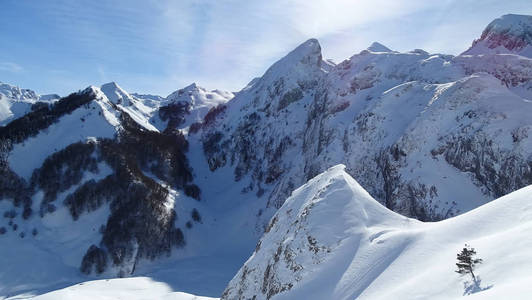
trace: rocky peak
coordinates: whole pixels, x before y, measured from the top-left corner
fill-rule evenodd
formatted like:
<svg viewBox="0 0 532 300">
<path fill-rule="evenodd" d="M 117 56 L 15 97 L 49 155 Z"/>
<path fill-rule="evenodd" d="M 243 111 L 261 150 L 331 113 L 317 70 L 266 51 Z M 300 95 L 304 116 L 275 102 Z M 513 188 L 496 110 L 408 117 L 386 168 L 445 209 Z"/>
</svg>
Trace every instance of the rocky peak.
<svg viewBox="0 0 532 300">
<path fill-rule="evenodd" d="M 166 101 L 170 103 L 174 103 L 181 102 L 189 103 L 192 107 L 209 106 L 209 107 L 214 106 L 218 104 L 226 102 L 234 96 L 232 93 L 224 91 L 216 90 L 210 91 L 200 86 L 195 83 L 189 85 L 172 93 L 166 97 Z"/>
<path fill-rule="evenodd" d="M 286 56 L 284 59 L 289 60 L 296 61 L 302 64 L 315 65 L 320 66 L 322 60 L 321 47 L 317 39 L 309 39 L 300 45 Z"/>
<path fill-rule="evenodd" d="M 274 81 L 279 78 L 284 76 L 297 77 L 307 77 L 314 72 L 321 70 L 323 60 L 322 59 L 321 47 L 317 39 L 309 39 L 297 47 L 270 67 L 266 72 L 262 79 L 268 81 L 272 80 Z"/>
<path fill-rule="evenodd" d="M 491 22 L 484 30 L 480 38 L 474 41 L 472 47 L 463 53 L 474 55 L 478 54 L 501 53 L 510 53 L 522 55 L 528 57 L 532 57 L 532 16 L 511 14 L 507 14 Z"/>
<path fill-rule="evenodd" d="M 15 86 L 1 82 L 0 83 L 0 94 L 4 97 L 9 98 L 15 100 L 23 101 L 28 100 L 35 100 L 39 98 L 39 96 L 32 90 L 26 89 L 22 89 L 16 86 Z"/>
<path fill-rule="evenodd" d="M 374 42 L 366 49 L 372 52 L 392 52 L 392 50 L 382 44 L 377 42 Z"/>
<path fill-rule="evenodd" d="M 165 99 L 170 102 L 182 101 L 191 102 L 191 100 L 193 100 L 195 94 L 197 94 L 202 91 L 205 92 L 206 90 L 194 83 L 191 84 L 183 88 L 173 92 L 169 95 Z"/>
<path fill-rule="evenodd" d="M 116 104 L 121 104 L 125 106 L 130 106 L 132 97 L 123 89 L 115 82 L 111 82 L 105 84 L 100 87 L 100 89 L 110 101 Z"/>
</svg>

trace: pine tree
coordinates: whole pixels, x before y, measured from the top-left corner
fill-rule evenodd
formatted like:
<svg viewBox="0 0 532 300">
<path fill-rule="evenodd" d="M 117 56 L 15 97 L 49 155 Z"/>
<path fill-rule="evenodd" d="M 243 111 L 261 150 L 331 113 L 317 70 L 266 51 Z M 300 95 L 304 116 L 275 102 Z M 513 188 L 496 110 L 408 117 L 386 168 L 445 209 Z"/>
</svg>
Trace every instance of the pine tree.
<svg viewBox="0 0 532 300">
<path fill-rule="evenodd" d="M 478 264 L 482 263 L 482 259 L 474 258 L 476 254 L 475 249 L 466 244 L 460 253 L 457 254 L 458 263 L 456 263 L 457 268 L 456 272 L 462 275 L 467 274 L 471 275 L 474 283 L 478 286 L 477 278 L 474 273 L 474 269 Z"/>
</svg>

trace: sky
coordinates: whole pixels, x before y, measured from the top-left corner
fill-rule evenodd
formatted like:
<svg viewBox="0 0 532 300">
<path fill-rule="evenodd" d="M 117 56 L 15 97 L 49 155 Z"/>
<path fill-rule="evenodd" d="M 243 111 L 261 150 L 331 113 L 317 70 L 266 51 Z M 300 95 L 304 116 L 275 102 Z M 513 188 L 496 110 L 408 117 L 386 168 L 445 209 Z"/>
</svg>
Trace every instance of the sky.
<svg viewBox="0 0 532 300">
<path fill-rule="evenodd" d="M 0 0 L 0 81 L 32 89 L 41 94 L 56 93 L 63 96 L 88 86 L 114 81 L 129 92 L 150 93 L 164 96 L 193 82 L 206 88 L 238 91 L 255 77 L 261 76 L 270 65 L 309 38 L 318 38 L 324 57 L 340 62 L 368 47 L 372 42 L 377 41 L 396 51 L 423 49 L 432 53 L 458 54 L 466 50 L 492 19 L 508 13 L 532 15 L 532 3 L 527 0 L 333 0 L 92 0 Z"/>
</svg>

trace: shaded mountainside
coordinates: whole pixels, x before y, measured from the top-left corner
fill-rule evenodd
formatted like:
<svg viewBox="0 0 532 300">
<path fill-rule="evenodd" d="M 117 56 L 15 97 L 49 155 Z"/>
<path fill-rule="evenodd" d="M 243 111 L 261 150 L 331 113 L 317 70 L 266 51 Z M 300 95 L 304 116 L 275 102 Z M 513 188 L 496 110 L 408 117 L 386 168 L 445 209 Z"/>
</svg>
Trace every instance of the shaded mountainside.
<svg viewBox="0 0 532 300">
<path fill-rule="evenodd" d="M 185 246 L 184 234 L 176 225 L 177 214 L 169 198 L 169 189 L 182 190 L 186 195 L 200 200 L 200 189 L 192 183 L 192 175 L 185 153 L 188 149 L 188 143 L 179 131 L 169 131 L 162 133 L 147 130 L 133 120 L 131 116 L 105 98 L 99 98 L 98 90 L 90 88 L 85 91 L 68 96 L 51 105 L 42 107 L 0 128 L 0 136 L 2 144 L 1 179 L 1 198 L 13 201 L 13 208 L 5 215 L 13 219 L 20 213 L 24 220 L 32 217 L 32 210 L 38 210 L 36 218 L 55 212 L 58 207 L 66 206 L 73 220 L 77 220 L 82 214 L 98 210 L 102 205 L 109 205 L 110 213 L 106 224 L 99 229 L 103 237 L 97 245 L 87 245 L 87 252 L 80 263 L 82 272 L 89 274 L 93 271 L 101 274 L 109 266 L 117 268 L 120 275 L 132 274 L 137 260 L 142 258 L 153 259 L 163 254 L 169 254 L 172 248 Z M 90 132 L 88 137 L 77 137 L 80 141 L 73 143 L 43 159 L 32 172 L 30 177 L 24 178 L 11 169 L 10 164 L 19 162 L 10 154 L 19 147 L 31 147 L 30 151 L 46 152 L 41 143 L 32 143 L 32 139 L 44 139 L 58 129 L 53 126 L 64 125 L 65 117 L 77 114 L 81 110 L 89 111 L 75 122 L 86 123 L 96 122 L 110 124 L 105 114 L 116 114 L 115 133 L 109 137 L 101 132 Z"/>
</svg>

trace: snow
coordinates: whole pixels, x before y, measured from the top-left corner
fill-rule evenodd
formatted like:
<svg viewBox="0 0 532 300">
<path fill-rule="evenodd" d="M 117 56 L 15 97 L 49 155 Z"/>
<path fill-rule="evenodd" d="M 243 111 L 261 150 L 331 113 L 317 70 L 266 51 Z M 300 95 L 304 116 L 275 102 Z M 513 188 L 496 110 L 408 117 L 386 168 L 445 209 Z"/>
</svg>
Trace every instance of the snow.
<svg viewBox="0 0 532 300">
<path fill-rule="evenodd" d="M 99 89 L 105 98 L 114 104 L 121 110 L 125 112 L 136 122 L 147 130 L 156 131 L 163 131 L 167 124 L 159 118 L 158 113 L 160 107 L 173 103 L 181 102 L 190 104 L 190 113 L 186 115 L 184 124 L 181 124 L 178 129 L 184 129 L 194 123 L 202 121 L 204 117 L 211 108 L 221 104 L 225 103 L 235 96 L 230 92 L 219 90 L 208 91 L 194 83 L 182 89 L 180 89 L 172 93 L 165 98 L 154 95 L 130 94 L 123 89 L 115 82 L 102 85 Z"/>
<path fill-rule="evenodd" d="M 125 112 L 136 122 L 147 130 L 158 131 L 158 130 L 154 125 L 150 123 L 150 119 L 158 107 L 153 105 L 154 102 L 148 101 L 151 105 L 145 105 L 141 99 L 137 99 L 133 97 L 123 89 L 115 82 L 111 82 L 101 86 L 100 90 L 108 101 L 114 104 L 121 110 Z"/>
<path fill-rule="evenodd" d="M 20 296 L 7 299 L 27 299 L 44 300 L 79 299 L 77 300 L 108 299 L 139 300 L 157 299 L 166 300 L 214 300 L 215 298 L 202 297 L 180 292 L 174 292 L 168 285 L 161 282 L 157 282 L 150 278 L 146 277 L 136 277 L 134 278 L 120 279 L 98 280 L 80 283 L 69 287 L 34 297 L 28 298 Z"/>
<path fill-rule="evenodd" d="M 165 102 L 166 104 L 175 103 L 189 103 L 190 107 L 190 114 L 185 117 L 185 122 L 178 127 L 182 128 L 187 127 L 196 122 L 201 122 L 210 109 L 219 105 L 227 102 L 234 97 L 234 94 L 230 92 L 219 90 L 215 90 L 209 91 L 199 86 L 195 83 L 193 83 L 182 89 L 177 90 L 166 97 Z"/>
<path fill-rule="evenodd" d="M 392 50 L 385 46 L 377 42 L 374 42 L 366 49 L 372 52 L 392 52 Z"/>
<path fill-rule="evenodd" d="M 508 14 L 496 19 L 489 24 L 483 32 L 481 38 L 475 41 L 470 49 L 464 52 L 463 55 L 505 54 L 511 53 L 521 55 L 532 59 L 532 16 L 526 15 Z"/>
<path fill-rule="evenodd" d="M 14 119 L 18 118 L 29 112 L 31 108 L 31 105 L 35 103 L 39 100 L 39 96 L 32 90 L 24 89 L 4 83 L 0 82 L 0 127 L 5 125 Z"/>
<path fill-rule="evenodd" d="M 0 235 L 0 270 L 0 299 L 9 295 L 42 293 L 88 279 L 79 272 L 80 259 L 91 244 L 97 244 L 101 237 L 99 232 L 100 226 L 106 224 L 110 212 L 109 205 L 104 205 L 90 214 L 82 214 L 78 220 L 73 220 L 66 206 L 60 205 L 66 196 L 90 179 L 99 180 L 110 174 L 112 170 L 106 165 L 101 162 L 98 166 L 99 173 L 86 173 L 79 184 L 60 194 L 54 204 L 58 207 L 56 211 L 46 214 L 41 219 L 36 212 L 29 220 L 23 220 L 20 208 L 16 209 L 17 215 L 14 219 L 1 218 L 0 227 L 4 227 L 8 230 L 4 235 Z M 33 210 L 38 211 L 44 192 L 40 191 L 33 196 Z M 11 201 L 0 201 L 0 211 L 4 212 L 13 209 Z M 16 232 L 7 222 L 11 221 L 18 226 Z M 37 231 L 33 236 L 33 229 Z M 25 236 L 21 237 L 22 232 Z"/>
<path fill-rule="evenodd" d="M 481 279 L 480 287 L 484 290 L 472 295 L 482 299 L 497 299 L 501 298 L 526 299 L 531 292 L 532 244 L 529 233 L 532 228 L 532 185 L 496 200 L 460 216 L 433 223 L 425 223 L 404 217 L 388 210 L 376 201 L 353 179 L 344 170 L 344 166 L 335 166 L 310 181 L 294 192 L 272 219 L 271 230 L 262 237 L 259 250 L 253 254 L 229 285 L 225 299 L 247 299 L 257 294 L 257 299 L 267 299 L 263 292 L 273 288 L 274 299 L 457 299 L 464 295 L 464 282 L 468 279 L 454 272 L 456 255 L 466 242 L 477 249 L 478 256 L 485 261 L 475 272 Z M 275 257 L 280 248 L 282 253 L 280 259 Z M 279 293 L 283 286 L 288 290 Z"/>
<path fill-rule="evenodd" d="M 92 137 L 104 137 L 112 138 L 118 130 L 119 122 L 106 101 L 100 100 L 91 102 L 86 106 L 82 106 L 72 112 L 60 118 L 58 122 L 41 131 L 38 135 L 28 138 L 24 142 L 13 145 L 13 148 L 9 155 L 8 160 L 11 169 L 19 175 L 27 180 L 31 177 L 34 169 L 39 168 L 47 157 L 73 143 L 86 140 Z"/>
<path fill-rule="evenodd" d="M 274 268 L 278 279 L 294 284 L 289 291 L 277 295 L 273 299 L 352 299 L 358 296 L 362 299 L 451 299 L 460 297 L 464 291 L 462 279 L 453 272 L 455 255 L 466 242 L 471 244 L 486 262 L 478 268 L 483 287 L 493 286 L 469 297 L 504 298 L 530 294 L 530 256 L 531 242 L 526 234 L 531 229 L 530 187 L 489 203 L 492 199 L 470 172 L 462 172 L 448 163 L 442 155 L 432 155 L 430 151 L 442 145 L 453 133 L 467 138 L 476 133 L 485 134 L 501 152 L 524 158 L 532 156 L 532 139 L 527 134 L 532 128 L 529 116 L 532 112 L 532 61 L 521 53 L 498 54 L 483 48 L 483 54 L 454 56 L 428 53 L 420 49 L 405 53 L 395 52 L 377 43 L 337 65 L 322 60 L 320 44 L 313 38 L 303 43 L 236 94 L 217 90 L 209 91 L 194 83 L 167 96 L 129 94 L 115 82 L 92 88 L 98 97 L 88 108 L 80 108 L 24 143 L 16 145 L 8 160 L 13 170 L 27 179 L 47 156 L 73 142 L 102 137 L 112 137 L 120 127 L 119 115 L 122 110 L 147 130 L 162 131 L 167 125 L 158 118 L 159 107 L 182 100 L 191 104 L 191 112 L 180 130 L 203 118 L 209 108 L 226 103 L 227 109 L 210 127 L 188 137 L 190 148 L 187 156 L 194 173 L 194 181 L 202 190 L 201 202 L 190 198 L 175 190 L 170 190 L 167 209 L 175 209 L 178 215 L 176 226 L 183 230 L 187 246 L 155 261 L 139 261 L 133 278 L 89 281 L 115 276 L 117 272 L 95 277 L 82 276 L 78 270 L 84 250 L 101 237 L 97 230 L 109 214 L 108 206 L 84 215 L 74 223 L 63 206 L 41 220 L 32 218 L 24 229 L 27 233 L 36 225 L 41 233 L 33 241 L 29 235 L 22 239 L 12 232 L 0 238 L 0 243 L 14 247 L 0 247 L 0 297 L 17 294 L 38 295 L 44 299 L 79 298 L 161 298 L 205 296 L 218 297 L 252 251 L 267 222 L 296 186 L 301 186 L 279 211 L 277 224 L 262 239 L 261 249 L 251 257 L 246 266 L 256 266 L 246 292 L 260 292 L 266 263 L 274 261 L 279 244 L 299 251 L 293 262 L 304 267 L 298 275 L 282 263 Z M 397 174 L 405 184 L 436 186 L 438 195 L 420 200 L 443 217 L 470 212 L 443 222 L 424 223 L 393 213 L 376 202 L 366 191 L 382 190 L 382 177 L 375 164 L 375 155 L 393 145 L 398 145 L 408 154 L 397 163 Z M 203 151 L 203 136 L 218 130 L 232 143 L 243 138 L 250 142 L 255 165 L 238 181 L 234 180 L 241 149 L 231 144 L 225 149 L 228 162 L 211 173 Z M 276 181 L 267 184 L 256 179 L 255 170 L 266 171 L 270 166 L 267 158 L 286 136 L 292 140 L 275 162 L 284 172 Z M 278 110 L 282 96 L 296 88 L 302 89 L 302 98 Z M 347 164 L 346 170 L 361 183 L 355 181 L 340 167 L 334 167 L 308 183 L 306 179 L 338 163 Z M 192 229 L 185 226 L 194 208 L 201 212 L 202 223 L 193 222 Z M 261 118 L 251 124 L 254 134 L 237 130 L 249 125 L 248 117 L 255 113 Z M 520 130 L 525 138 L 518 144 L 511 140 L 513 130 Z M 323 248 L 309 251 L 309 235 Z M 2 210 L 11 208 L 9 201 L 0 202 Z M 478 113 L 477 117 L 463 117 L 469 110 Z M 236 276 L 230 287 L 237 288 L 239 280 Z M 102 115 L 89 113 L 93 107 Z M 303 225 L 291 226 L 296 219 Z M 234 154 L 235 162 L 228 163 Z"/>
</svg>

